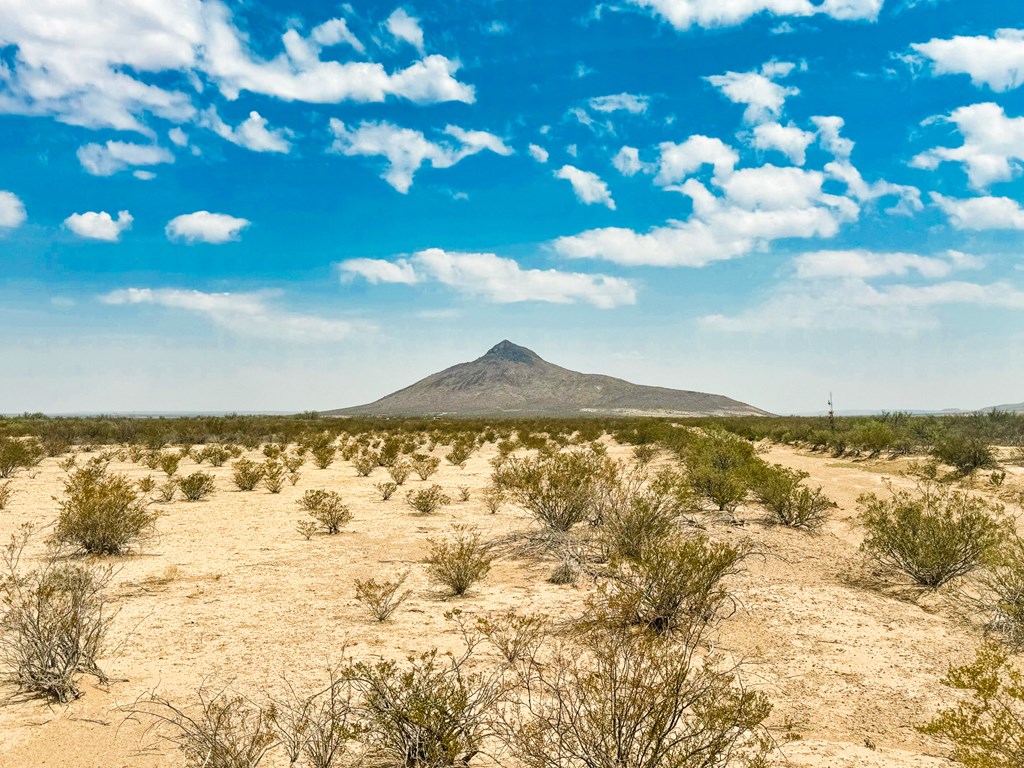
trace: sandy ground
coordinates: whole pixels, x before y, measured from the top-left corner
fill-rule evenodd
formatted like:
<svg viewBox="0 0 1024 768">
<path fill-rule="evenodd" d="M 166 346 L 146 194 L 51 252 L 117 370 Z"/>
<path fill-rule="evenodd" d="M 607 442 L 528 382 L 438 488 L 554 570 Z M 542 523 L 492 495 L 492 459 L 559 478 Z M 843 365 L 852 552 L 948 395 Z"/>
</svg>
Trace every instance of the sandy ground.
<svg viewBox="0 0 1024 768">
<path fill-rule="evenodd" d="M 204 681 L 228 681 L 243 693 L 278 684 L 283 673 L 300 682 L 314 680 L 344 655 L 402 657 L 408 653 L 458 647 L 458 632 L 442 615 L 454 606 L 469 614 L 509 608 L 558 615 L 578 611 L 589 586 L 559 587 L 545 582 L 552 565 L 513 560 L 498 561 L 487 580 L 463 599 L 445 602 L 426 579 L 422 563 L 429 537 L 447 534 L 454 522 L 476 525 L 490 537 L 530 527 L 530 516 L 511 507 L 491 516 L 478 493 L 488 483 L 493 446 L 487 446 L 462 469 L 445 464 L 432 479 L 453 493 L 463 484 L 474 490 L 470 502 L 454 503 L 429 518 L 416 515 L 402 502 L 402 491 L 383 503 L 372 485 L 387 478 L 383 468 L 362 479 L 341 459 L 325 471 L 306 464 L 297 487 L 286 484 L 282 493 L 232 491 L 229 466 L 214 469 L 219 490 L 205 502 L 159 504 L 158 536 L 137 555 L 118 559 L 113 592 L 120 610 L 113 634 L 123 647 L 104 664 L 114 682 L 103 689 L 87 683 L 85 696 L 65 707 L 18 699 L 0 708 L 0 766 L 73 766 L 80 768 L 182 765 L 175 749 L 150 737 L 120 709 L 153 688 L 172 699 L 186 702 Z M 746 662 L 745 681 L 769 694 L 775 705 L 772 723 L 781 729 L 788 723 L 801 738 L 783 745 L 777 764 L 821 768 L 871 767 L 926 768 L 948 765 L 942 746 L 915 732 L 951 695 L 937 682 L 950 664 L 969 660 L 981 638 L 980 629 L 948 594 L 913 600 L 865 585 L 871 576 L 857 550 L 862 536 L 856 524 L 856 497 L 863 492 L 883 492 L 883 477 L 899 468 L 894 462 L 850 462 L 773 446 L 765 458 L 805 471 L 840 505 L 822 533 L 814 535 L 762 525 L 757 509 L 742 510 L 746 526 L 713 526 L 713 536 L 750 538 L 760 553 L 734 582 L 741 610 L 717 632 L 716 648 Z M 46 459 L 36 470 L 16 476 L 17 495 L 0 517 L 0 538 L 27 521 L 42 527 L 54 521 L 63 474 L 55 459 Z M 342 534 L 305 540 L 295 529 L 302 516 L 295 500 L 308 488 L 337 489 L 350 505 L 355 517 Z M 408 568 L 413 596 L 386 625 L 373 622 L 354 599 L 352 579 L 393 575 Z M 134 477 L 162 474 L 126 462 L 110 466 Z M 612 446 L 612 456 L 629 456 L 629 447 Z M 423 483 L 413 474 L 406 485 L 415 488 Z M 184 461 L 180 471 L 194 471 L 193 462 Z M 0 696 L 15 692 L 0 686 Z"/>
</svg>

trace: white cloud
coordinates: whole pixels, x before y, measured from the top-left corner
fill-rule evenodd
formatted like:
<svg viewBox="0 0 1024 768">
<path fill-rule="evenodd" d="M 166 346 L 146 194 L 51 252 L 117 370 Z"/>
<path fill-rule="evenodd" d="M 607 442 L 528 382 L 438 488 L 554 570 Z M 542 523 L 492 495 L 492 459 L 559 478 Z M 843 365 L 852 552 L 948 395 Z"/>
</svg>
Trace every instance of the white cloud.
<svg viewBox="0 0 1024 768">
<path fill-rule="evenodd" d="M 270 306 L 263 295 L 252 293 L 209 293 L 192 290 L 171 289 L 129 288 L 111 292 L 100 297 L 103 302 L 110 305 L 154 305 L 187 312 L 201 317 L 239 336 L 299 343 L 322 343 L 344 340 L 359 332 L 372 329 L 371 325 L 363 322 L 333 319 L 281 311 Z"/>
<path fill-rule="evenodd" d="M 226 214 L 198 211 L 193 213 L 180 215 L 171 220 L 164 230 L 170 240 L 182 240 L 189 244 L 200 242 L 215 244 L 219 244 L 239 239 L 242 230 L 249 226 L 251 222 L 246 219 L 231 216 Z"/>
<path fill-rule="evenodd" d="M 168 131 L 168 138 L 175 145 L 183 147 L 188 145 L 189 140 L 187 135 L 180 127 L 174 127 Z"/>
<path fill-rule="evenodd" d="M 390 34 L 397 40 L 408 43 L 422 52 L 424 47 L 424 39 L 423 32 L 418 19 L 410 15 L 402 8 L 397 8 L 389 17 L 386 22 L 386 26 Z"/>
<path fill-rule="evenodd" d="M 954 148 L 937 147 L 918 154 L 911 161 L 912 167 L 933 170 L 943 162 L 958 162 L 964 166 L 970 185 L 977 190 L 985 189 L 994 183 L 1009 180 L 1019 173 L 1024 155 L 1024 117 L 1013 118 L 1007 117 L 1002 107 L 994 103 L 982 103 L 958 108 L 946 119 L 955 124 L 964 138 L 963 145 Z"/>
<path fill-rule="evenodd" d="M 345 18 L 334 18 L 323 23 L 311 30 L 310 39 L 319 46 L 328 47 L 344 43 L 360 53 L 365 52 L 365 47 L 348 28 Z"/>
<path fill-rule="evenodd" d="M 549 159 L 549 154 L 547 150 L 536 144 L 531 143 L 528 147 L 528 152 L 533 159 L 540 163 L 546 163 Z"/>
<path fill-rule="evenodd" d="M 638 148 L 627 146 L 622 146 L 612 160 L 613 166 L 623 175 L 631 177 L 643 172 L 650 172 L 653 168 L 653 164 L 644 163 L 640 160 Z"/>
<path fill-rule="evenodd" d="M 428 280 L 438 282 L 462 293 L 483 298 L 494 303 L 515 303 L 529 301 L 564 304 L 587 303 L 605 309 L 636 303 L 636 286 L 632 281 L 617 277 L 550 270 L 524 269 L 513 259 L 503 258 L 491 253 L 461 253 L 432 248 L 414 253 L 411 263 L 403 259 L 393 262 L 382 260 L 360 259 L 343 262 L 338 266 L 342 272 L 366 277 L 370 282 L 397 282 L 411 284 Z"/>
<path fill-rule="evenodd" d="M 855 145 L 853 141 L 841 136 L 841 131 L 846 122 L 840 117 L 834 116 L 816 116 L 811 118 L 818 130 L 818 136 L 819 142 L 824 150 L 831 153 L 838 159 L 846 159 L 851 155 Z"/>
<path fill-rule="evenodd" d="M 82 146 L 77 151 L 77 158 L 84 169 L 90 174 L 100 176 L 109 176 L 135 166 L 149 166 L 174 162 L 174 156 L 165 148 L 155 145 L 142 145 L 111 140 L 102 145 L 93 143 Z"/>
<path fill-rule="evenodd" d="M 863 280 L 890 276 L 905 276 L 914 271 L 924 278 L 933 279 L 945 278 L 956 270 L 981 268 L 982 264 L 976 257 L 950 250 L 945 258 L 931 257 L 901 252 L 874 252 L 862 249 L 841 251 L 823 251 L 803 253 L 793 260 L 797 277 L 803 280 L 829 278 L 855 278 Z"/>
<path fill-rule="evenodd" d="M 418 279 L 413 265 L 403 258 L 393 261 L 364 258 L 358 258 L 341 262 L 338 267 L 342 274 L 344 280 L 351 280 L 358 275 L 373 284 L 384 283 L 413 285 L 417 283 Z"/>
<path fill-rule="evenodd" d="M 781 86 L 775 80 L 789 75 L 796 66 L 789 62 L 768 62 L 758 71 L 740 73 L 731 71 L 724 74 L 705 78 L 710 84 L 719 89 L 724 96 L 734 103 L 746 105 L 744 119 L 750 123 L 755 123 L 778 119 L 782 112 L 787 98 L 801 93 L 797 88 Z"/>
<path fill-rule="evenodd" d="M 607 113 L 618 111 L 624 111 L 634 114 L 642 114 L 648 109 L 650 98 L 645 95 L 639 95 L 627 93 L 615 94 L 591 98 L 588 103 L 591 109 L 598 112 Z"/>
<path fill-rule="evenodd" d="M 717 138 L 695 135 L 680 143 L 664 142 L 659 145 L 660 155 L 655 183 L 661 185 L 677 184 L 693 174 L 704 165 L 713 165 L 715 178 L 724 178 L 731 174 L 739 159 L 738 152 Z"/>
<path fill-rule="evenodd" d="M 1024 30 L 1014 29 L 999 29 L 994 37 L 978 36 L 956 36 L 950 39 L 933 39 L 926 43 L 913 44 L 911 48 L 931 61 L 933 72 L 938 75 L 949 74 L 968 74 L 975 86 L 986 85 L 998 92 L 1014 89 L 1024 84 Z"/>
<path fill-rule="evenodd" d="M 434 168 L 448 168 L 468 157 L 485 150 L 504 156 L 512 155 L 513 151 L 499 137 L 483 131 L 468 131 L 453 125 L 446 126 L 445 133 L 456 140 L 458 147 L 449 142 L 443 144 L 430 141 L 421 132 L 385 122 L 363 122 L 354 130 L 335 118 L 331 118 L 330 127 L 335 138 L 330 151 L 349 156 L 385 157 L 388 165 L 381 177 L 402 194 L 407 193 L 413 182 L 415 174 L 426 161 Z"/>
<path fill-rule="evenodd" d="M 133 218 L 128 211 L 119 211 L 116 219 L 104 211 L 97 212 L 75 213 L 65 219 L 64 225 L 73 232 L 82 238 L 98 240 L 109 242 L 117 242 L 120 238 L 121 233 L 131 226 Z"/>
<path fill-rule="evenodd" d="M 784 126 L 776 122 L 768 122 L 755 126 L 753 136 L 753 144 L 755 148 L 765 151 L 776 150 L 786 155 L 793 164 L 801 166 L 806 162 L 806 151 L 808 147 L 816 138 L 816 133 L 803 130 L 791 124 Z"/>
<path fill-rule="evenodd" d="M 1001 229 L 1024 230 L 1024 209 L 1017 201 L 1004 197 L 980 197 L 965 199 L 958 199 L 944 196 L 933 192 L 931 196 L 932 201 L 945 213 L 955 228 L 965 230 L 986 230 Z"/>
<path fill-rule="evenodd" d="M 145 170 L 135 170 L 132 174 L 133 177 L 139 180 L 146 181 L 150 181 L 156 178 L 157 174 L 153 172 Z"/>
<path fill-rule="evenodd" d="M 739 25 L 758 14 L 765 13 L 778 16 L 806 17 L 818 14 L 823 14 L 838 20 L 876 20 L 884 0 L 827 0 L 817 5 L 808 0 L 630 0 L 633 4 L 650 9 L 662 17 L 678 30 L 685 30 L 697 26 L 710 28 Z"/>
<path fill-rule="evenodd" d="M 561 179 L 569 181 L 578 199 L 587 205 L 596 204 L 602 204 L 612 210 L 616 207 L 606 183 L 595 173 L 582 170 L 571 165 L 564 165 L 559 170 L 554 172 L 555 177 Z"/>
<path fill-rule="evenodd" d="M 12 192 L 0 190 L 0 229 L 13 229 L 18 227 L 25 222 L 27 217 L 25 207 L 21 200 Z"/>
<path fill-rule="evenodd" d="M 866 182 L 857 168 L 848 160 L 836 160 L 825 165 L 824 169 L 827 175 L 845 184 L 849 195 L 863 204 L 887 197 L 898 197 L 897 202 L 885 211 L 888 213 L 909 216 L 924 209 L 919 188 L 907 185 L 900 185 L 881 180 L 871 183 Z"/>
<path fill-rule="evenodd" d="M 220 118 L 215 108 L 211 107 L 202 114 L 202 124 L 226 140 L 239 146 L 258 152 L 288 153 L 292 149 L 288 138 L 292 133 L 286 129 L 267 129 L 267 120 L 256 111 L 251 111 L 248 118 L 235 129 L 228 125 Z"/>
</svg>

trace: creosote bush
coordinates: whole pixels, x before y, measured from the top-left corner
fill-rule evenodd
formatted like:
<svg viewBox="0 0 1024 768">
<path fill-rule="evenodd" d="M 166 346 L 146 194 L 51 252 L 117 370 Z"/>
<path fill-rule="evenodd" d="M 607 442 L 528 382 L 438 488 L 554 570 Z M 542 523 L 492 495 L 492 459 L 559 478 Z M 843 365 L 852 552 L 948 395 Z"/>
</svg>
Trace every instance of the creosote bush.
<svg viewBox="0 0 1024 768">
<path fill-rule="evenodd" d="M 366 608 L 377 621 L 385 622 L 412 593 L 410 590 L 400 591 L 409 575 L 409 571 L 405 571 L 395 579 L 378 581 L 371 579 L 354 581 L 356 600 Z"/>
<path fill-rule="evenodd" d="M 263 463 L 263 470 L 262 481 L 264 486 L 270 493 L 275 494 L 280 493 L 284 485 L 285 479 L 285 468 L 281 462 L 274 460 L 268 460 Z"/>
<path fill-rule="evenodd" d="M 484 579 L 489 572 L 494 558 L 491 546 L 482 539 L 482 534 L 477 530 L 461 526 L 454 526 L 454 537 L 447 539 L 433 539 L 429 541 L 430 551 L 426 559 L 427 571 L 432 580 L 447 588 L 451 596 L 462 596 L 475 584 Z"/>
<path fill-rule="evenodd" d="M 423 482 L 425 481 L 437 471 L 440 466 L 440 459 L 434 456 L 416 454 L 412 460 L 413 469 Z"/>
<path fill-rule="evenodd" d="M 298 501 L 299 506 L 310 514 L 323 528 L 327 534 L 337 534 L 352 518 L 352 514 L 337 492 L 320 489 L 315 490 L 307 490 Z"/>
<path fill-rule="evenodd" d="M 492 479 L 493 486 L 503 492 L 513 501 L 532 513 L 546 527 L 563 532 L 586 520 L 593 510 L 597 488 L 605 468 L 605 460 L 591 451 L 578 450 L 531 458 L 511 458 L 493 472 Z"/>
<path fill-rule="evenodd" d="M 882 499 L 873 494 L 862 495 L 858 500 L 861 510 L 861 520 L 867 530 L 861 549 L 885 568 L 902 571 L 921 587 L 937 588 L 956 578 L 978 569 L 996 554 L 1008 531 L 1002 508 L 978 497 L 946 487 L 924 482 L 914 491 L 890 489 L 890 498 Z"/>
<path fill-rule="evenodd" d="M 378 459 L 378 455 L 370 451 L 365 451 L 358 454 L 353 458 L 352 463 L 358 476 L 363 477 L 369 476 L 376 467 L 379 466 Z"/>
<path fill-rule="evenodd" d="M 826 522 L 828 511 L 837 505 L 822 493 L 821 487 L 813 490 L 801 484 L 809 475 L 805 472 L 792 470 L 780 465 L 761 464 L 750 473 L 751 490 L 758 501 L 767 510 L 771 522 L 789 527 L 817 530 Z"/>
<path fill-rule="evenodd" d="M 179 479 L 177 484 L 186 500 L 192 502 L 199 501 L 205 498 L 215 491 L 215 479 L 212 474 L 201 472 L 195 472 Z"/>
<path fill-rule="evenodd" d="M 104 464 L 89 464 L 72 472 L 65 482 L 64 495 L 60 502 L 60 510 L 53 537 L 56 542 L 71 545 L 87 553 L 97 555 L 119 555 L 139 542 L 152 531 L 157 515 L 149 510 L 147 504 L 140 496 L 137 488 L 126 476 L 108 473 Z"/>
<path fill-rule="evenodd" d="M 243 458 L 236 461 L 232 464 L 232 481 L 238 490 L 252 492 L 259 484 L 263 478 L 265 469 L 264 466 L 248 459 Z"/>
<path fill-rule="evenodd" d="M 689 506 L 689 488 L 678 475 L 670 471 L 661 471 L 651 479 L 644 469 L 630 471 L 617 466 L 599 501 L 603 540 L 609 555 L 613 558 L 638 561 L 646 549 L 667 538 L 677 528 L 677 520 Z"/>
<path fill-rule="evenodd" d="M 421 514 L 432 514 L 442 507 L 451 503 L 451 499 L 439 485 L 434 484 L 429 487 L 409 491 L 406 496 L 406 504 L 415 511 Z"/>
<path fill-rule="evenodd" d="M 106 649 L 106 639 L 113 614 L 109 609 L 105 591 L 112 575 L 110 568 L 60 560 L 53 553 L 37 568 L 24 573 L 19 562 L 32 530 L 24 527 L 19 534 L 12 537 L 2 556 L 0 587 L 0 669 L 5 677 L 23 690 L 65 703 L 81 695 L 80 681 L 83 675 L 93 675 L 102 682 L 108 680 L 98 664 L 98 659 Z"/>
<path fill-rule="evenodd" d="M 399 486 L 403 484 L 413 470 L 412 462 L 406 459 L 401 458 L 395 460 L 388 468 L 388 472 L 395 484 Z"/>
<path fill-rule="evenodd" d="M 551 632 L 546 617 L 540 616 L 519 614 L 513 608 L 503 613 L 477 618 L 476 630 L 499 650 L 508 663 L 513 664 L 520 662 L 532 662 L 536 659 L 541 647 Z"/>
<path fill-rule="evenodd" d="M 374 487 L 381 495 L 383 501 L 389 500 L 398 488 L 397 483 L 390 481 L 376 483 Z"/>
<path fill-rule="evenodd" d="M 12 486 L 12 481 L 7 480 L 0 483 L 0 511 L 4 510 L 10 502 L 16 490 Z"/>
<path fill-rule="evenodd" d="M 992 447 L 984 439 L 953 434 L 942 438 L 936 442 L 932 450 L 932 455 L 944 463 L 953 467 L 962 475 L 969 475 L 978 469 L 990 469 L 998 467 Z"/>
<path fill-rule="evenodd" d="M 159 468 L 169 477 L 176 474 L 182 458 L 180 454 L 169 451 L 159 454 L 158 464 Z"/>
<path fill-rule="evenodd" d="M 201 464 L 204 461 L 208 462 L 212 467 L 221 467 L 231 456 L 230 452 L 224 447 L 220 445 L 208 445 L 203 448 L 196 457 Z"/>
<path fill-rule="evenodd" d="M 981 601 L 989 614 L 989 628 L 997 633 L 1011 648 L 1018 649 L 1024 647 L 1024 540 L 1013 535 L 999 551 L 982 578 L 983 585 L 987 590 Z"/>
<path fill-rule="evenodd" d="M 19 470 L 34 466 L 39 463 L 46 453 L 40 442 L 34 439 L 28 440 L 10 438 L 6 436 L 0 436 L 0 479 L 5 479 L 14 476 Z"/>
<path fill-rule="evenodd" d="M 732 515 L 748 494 L 751 471 L 761 463 L 750 443 L 726 433 L 714 433 L 695 437 L 684 453 L 683 458 L 691 486 L 698 497 L 710 503 L 718 510 Z"/>
</svg>

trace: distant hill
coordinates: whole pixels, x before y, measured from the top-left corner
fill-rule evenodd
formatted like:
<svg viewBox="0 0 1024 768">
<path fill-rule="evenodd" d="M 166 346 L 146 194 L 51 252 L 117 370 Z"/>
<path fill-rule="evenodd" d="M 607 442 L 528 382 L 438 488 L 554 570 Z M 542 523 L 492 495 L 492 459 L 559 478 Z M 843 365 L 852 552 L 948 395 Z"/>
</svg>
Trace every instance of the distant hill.
<svg viewBox="0 0 1024 768">
<path fill-rule="evenodd" d="M 769 415 L 761 409 L 720 395 L 638 385 L 608 376 L 575 372 L 545 361 L 532 351 L 504 340 L 475 361 L 455 365 L 369 404 L 324 412 L 327 416 L 405 416 L 442 415 L 471 417 L 494 416 L 541 416 L 560 417 L 583 416 L 734 416 Z"/>
<path fill-rule="evenodd" d="M 981 409 L 984 411 L 988 411 L 992 410 L 1009 412 L 1020 413 L 1024 412 L 1024 402 L 1020 402 L 1022 403 L 999 405 L 991 407 L 993 408 Z"/>
</svg>

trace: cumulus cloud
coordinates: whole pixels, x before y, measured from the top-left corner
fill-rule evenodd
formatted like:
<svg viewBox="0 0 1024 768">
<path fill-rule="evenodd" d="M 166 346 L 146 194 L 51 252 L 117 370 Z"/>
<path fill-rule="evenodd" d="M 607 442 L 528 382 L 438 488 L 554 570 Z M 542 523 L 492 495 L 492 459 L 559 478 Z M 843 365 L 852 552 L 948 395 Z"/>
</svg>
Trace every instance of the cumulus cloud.
<svg viewBox="0 0 1024 768">
<path fill-rule="evenodd" d="M 117 242 L 123 232 L 131 226 L 133 218 L 127 210 L 118 212 L 116 220 L 106 211 L 77 213 L 71 215 L 64 220 L 64 225 L 79 237 L 110 242 Z"/>
<path fill-rule="evenodd" d="M 586 303 L 605 309 L 636 303 L 636 285 L 630 280 L 606 275 L 535 269 L 523 269 L 515 260 L 498 256 L 492 253 L 461 253 L 432 248 L 415 253 L 410 261 L 402 259 L 395 262 L 383 260 L 359 259 L 343 262 L 338 266 L 343 275 L 360 275 L 373 282 L 413 283 L 431 281 L 442 284 L 467 295 L 476 296 L 495 303 L 514 303 L 530 301 L 563 304 Z"/>
<path fill-rule="evenodd" d="M 549 152 L 544 148 L 536 144 L 531 143 L 528 147 L 528 152 L 533 159 L 540 163 L 546 163 L 549 159 Z"/>
<path fill-rule="evenodd" d="M 136 166 L 149 166 L 174 162 L 174 155 L 164 148 L 156 145 L 144 145 L 110 140 L 103 144 L 90 143 L 77 149 L 77 157 L 82 167 L 90 174 L 100 176 L 108 176 Z"/>
<path fill-rule="evenodd" d="M 801 93 L 797 88 L 779 85 L 775 80 L 788 76 L 796 66 L 791 62 L 768 62 L 757 71 L 739 73 L 730 71 L 722 75 L 710 76 L 705 79 L 733 103 L 746 105 L 744 119 L 749 123 L 757 123 L 776 119 L 781 115 L 787 98 Z"/>
<path fill-rule="evenodd" d="M 389 17 L 386 22 L 386 26 L 390 34 L 397 40 L 405 42 L 413 46 L 422 52 L 424 47 L 424 35 L 418 19 L 410 15 L 402 8 L 397 8 Z"/>
<path fill-rule="evenodd" d="M 626 146 L 622 146 L 612 160 L 613 166 L 623 175 L 631 177 L 643 172 L 648 172 L 651 168 L 650 164 L 644 163 L 639 156 L 639 149 L 634 147 Z"/>
<path fill-rule="evenodd" d="M 1024 156 L 1024 117 L 1011 118 L 1006 115 L 1002 107 L 994 103 L 982 103 L 957 108 L 945 119 L 956 125 L 964 140 L 960 147 L 937 147 L 918 154 L 911 161 L 912 167 L 933 170 L 943 162 L 961 163 L 966 171 L 970 185 L 976 189 L 982 190 L 997 182 L 1010 180 L 1019 173 Z"/>
<path fill-rule="evenodd" d="M 824 170 L 828 176 L 846 185 L 848 194 L 861 203 L 870 203 L 880 199 L 893 197 L 897 199 L 895 204 L 885 210 L 888 214 L 911 215 L 923 209 L 920 190 L 913 186 L 895 184 L 882 179 L 871 183 L 864 180 L 859 170 L 848 160 L 836 160 L 825 165 Z"/>
<path fill-rule="evenodd" d="M 997 229 L 1024 230 L 1024 209 L 1017 201 L 1004 197 L 992 197 L 988 196 L 963 199 L 951 198 L 932 192 L 931 201 L 945 213 L 955 228 L 965 230 L 992 230 Z"/>
<path fill-rule="evenodd" d="M 739 155 L 733 148 L 716 138 L 699 135 L 693 135 L 681 143 L 664 142 L 659 145 L 660 155 L 655 183 L 663 186 L 677 184 L 696 172 L 704 165 L 712 165 L 716 179 L 725 178 L 731 174 L 739 160 Z"/>
<path fill-rule="evenodd" d="M 554 172 L 554 177 L 569 181 L 578 199 L 587 205 L 596 204 L 604 205 L 614 211 L 616 206 L 607 185 L 596 173 L 585 171 L 568 164 Z"/>
<path fill-rule="evenodd" d="M 220 117 L 215 108 L 211 107 L 202 114 L 202 124 L 227 141 L 256 152 L 288 153 L 292 149 L 288 138 L 292 133 L 286 129 L 267 129 L 267 120 L 256 111 L 251 111 L 247 119 L 234 128 L 225 123 Z"/>
<path fill-rule="evenodd" d="M 255 293 L 212 293 L 190 290 L 163 288 L 128 288 L 111 292 L 99 297 L 104 303 L 117 306 L 134 305 L 153 305 L 194 314 L 236 335 L 252 338 L 300 343 L 324 343 L 344 340 L 358 332 L 362 333 L 372 329 L 372 325 L 363 322 L 326 318 L 283 311 L 270 306 L 263 295 Z"/>
<path fill-rule="evenodd" d="M 189 244 L 202 243 L 220 244 L 239 239 L 241 232 L 251 224 L 249 220 L 220 213 L 212 213 L 204 210 L 177 216 L 166 225 L 165 232 L 169 240 L 176 241 L 183 241 Z"/>
<path fill-rule="evenodd" d="M 783 17 L 804 17 L 821 14 L 840 20 L 876 20 L 884 0 L 829 0 L 816 4 L 808 0 L 731 0 L 727 2 L 720 0 L 628 0 L 633 4 L 649 9 L 663 18 L 679 31 L 695 26 L 711 28 L 739 25 L 756 15 L 763 13 Z"/>
<path fill-rule="evenodd" d="M 18 227 L 25 222 L 27 217 L 25 207 L 21 200 L 13 192 L 0 190 L 0 229 L 13 229 Z"/>
<path fill-rule="evenodd" d="M 999 29 L 993 37 L 981 36 L 956 36 L 950 39 L 933 39 L 926 43 L 913 44 L 910 48 L 931 62 L 932 70 L 936 75 L 953 74 L 968 74 L 975 86 L 985 85 L 998 92 L 1014 89 L 1024 84 L 1024 29 Z"/>
<path fill-rule="evenodd" d="M 625 111 L 632 114 L 643 114 L 648 108 L 650 100 L 649 96 L 626 93 L 615 94 L 591 98 L 588 102 L 589 107 L 596 112 L 608 113 L 618 111 Z"/>
<path fill-rule="evenodd" d="M 784 126 L 776 122 L 768 122 L 755 126 L 753 134 L 753 143 L 754 147 L 763 151 L 775 150 L 785 154 L 794 165 L 802 166 L 806 161 L 806 150 L 816 138 L 816 132 L 805 131 L 791 124 Z"/>
<path fill-rule="evenodd" d="M 381 178 L 401 193 L 406 194 L 411 187 L 416 172 L 428 161 L 433 168 L 448 168 L 468 157 L 487 150 L 503 156 L 511 155 L 513 151 L 496 135 L 482 131 L 471 131 L 452 125 L 446 127 L 444 133 L 454 141 L 434 142 L 426 138 L 423 133 L 386 122 L 362 122 L 357 128 L 350 128 L 340 120 L 331 118 L 330 127 L 335 138 L 330 151 L 348 156 L 384 157 L 387 161 L 387 166 Z"/>
</svg>

